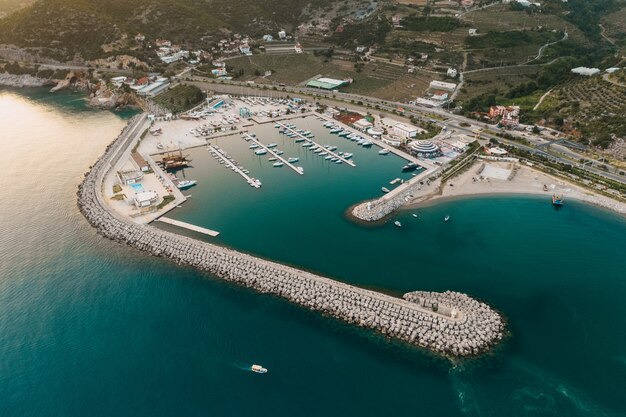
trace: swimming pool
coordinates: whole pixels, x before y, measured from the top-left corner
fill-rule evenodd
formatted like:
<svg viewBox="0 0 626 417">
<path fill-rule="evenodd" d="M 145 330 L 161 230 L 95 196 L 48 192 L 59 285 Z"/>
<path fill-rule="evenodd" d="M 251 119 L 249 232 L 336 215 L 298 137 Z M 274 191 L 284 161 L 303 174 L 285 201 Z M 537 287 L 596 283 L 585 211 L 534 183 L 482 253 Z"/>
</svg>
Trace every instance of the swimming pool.
<svg viewBox="0 0 626 417">
<path fill-rule="evenodd" d="M 130 184 L 130 185 L 136 193 L 140 193 L 144 192 L 144 188 L 143 188 L 142 184 L 138 183 L 133 183 L 135 184 Z"/>
</svg>

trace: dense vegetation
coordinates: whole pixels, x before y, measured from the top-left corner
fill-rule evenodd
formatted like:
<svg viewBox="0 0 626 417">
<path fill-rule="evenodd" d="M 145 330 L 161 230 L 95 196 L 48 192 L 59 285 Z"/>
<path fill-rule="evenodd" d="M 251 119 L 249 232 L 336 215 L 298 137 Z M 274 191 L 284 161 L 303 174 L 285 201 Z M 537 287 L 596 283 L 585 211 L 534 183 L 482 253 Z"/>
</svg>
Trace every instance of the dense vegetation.
<svg viewBox="0 0 626 417">
<path fill-rule="evenodd" d="M 384 42 L 387 35 L 392 29 L 392 27 L 388 20 L 383 17 L 376 16 L 368 20 L 360 22 L 351 23 L 343 25 L 343 30 L 335 31 L 331 39 L 335 44 L 343 46 L 350 47 L 361 45 L 368 45 L 381 44 Z"/>
</svg>

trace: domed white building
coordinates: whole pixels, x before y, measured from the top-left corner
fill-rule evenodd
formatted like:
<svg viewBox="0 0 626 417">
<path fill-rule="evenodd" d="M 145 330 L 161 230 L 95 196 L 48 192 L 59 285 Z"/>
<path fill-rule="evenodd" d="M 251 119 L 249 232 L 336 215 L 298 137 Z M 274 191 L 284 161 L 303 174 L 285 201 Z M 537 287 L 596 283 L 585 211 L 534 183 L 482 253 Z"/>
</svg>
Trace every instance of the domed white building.
<svg viewBox="0 0 626 417">
<path fill-rule="evenodd" d="M 368 129 L 367 128 L 367 133 L 372 136 L 376 138 L 378 138 L 382 136 L 385 133 L 383 129 L 379 127 L 372 127 Z"/>
<path fill-rule="evenodd" d="M 428 140 L 413 140 L 409 145 L 410 152 L 420 158 L 434 158 L 442 155 L 440 148 L 432 142 Z"/>
</svg>

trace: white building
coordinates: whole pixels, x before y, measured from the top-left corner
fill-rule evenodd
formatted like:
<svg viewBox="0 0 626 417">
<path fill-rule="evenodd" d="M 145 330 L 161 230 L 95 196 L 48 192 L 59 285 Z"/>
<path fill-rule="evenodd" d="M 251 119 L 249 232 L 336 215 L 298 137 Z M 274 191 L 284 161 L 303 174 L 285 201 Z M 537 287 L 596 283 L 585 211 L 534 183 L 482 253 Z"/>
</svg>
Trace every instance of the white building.
<svg viewBox="0 0 626 417">
<path fill-rule="evenodd" d="M 456 90 L 457 84 L 453 83 L 434 80 L 430 82 L 430 89 L 443 90 L 448 91 L 452 91 Z"/>
<path fill-rule="evenodd" d="M 458 71 L 456 69 L 452 68 L 448 68 L 447 71 L 447 76 L 452 78 L 456 78 Z"/>
<path fill-rule="evenodd" d="M 283 40 L 286 39 L 286 32 L 283 30 L 282 30 L 278 32 L 279 39 Z"/>
<path fill-rule="evenodd" d="M 600 69 L 596 68 L 581 67 L 577 67 L 572 69 L 571 68 L 571 72 L 577 74 L 587 76 L 592 76 L 597 74 L 600 73 Z"/>
<path fill-rule="evenodd" d="M 324 114 L 333 118 L 334 118 L 340 115 L 341 112 L 339 110 L 332 107 L 329 107 L 326 109 Z"/>
<path fill-rule="evenodd" d="M 366 119 L 364 118 L 363 118 L 358 120 L 353 123 L 354 128 L 364 132 L 368 129 L 374 126 L 373 125 L 373 124 Z"/>
<path fill-rule="evenodd" d="M 123 76 L 118 76 L 120 77 L 115 77 L 111 78 L 111 83 L 117 87 L 121 87 L 124 82 L 125 82 L 127 77 Z"/>
<path fill-rule="evenodd" d="M 439 156 L 442 154 L 440 149 L 437 145 L 430 141 L 426 140 L 417 140 L 411 142 L 409 146 L 412 153 L 417 156 L 421 158 L 434 158 Z"/>
<path fill-rule="evenodd" d="M 264 40 L 262 41 L 268 42 L 272 42 L 273 40 L 273 36 L 269 34 L 265 34 L 267 35 L 264 35 L 262 39 Z"/>
<path fill-rule="evenodd" d="M 142 96 L 153 97 L 164 91 L 168 88 L 170 84 L 168 78 L 164 77 L 158 77 L 155 81 L 144 86 L 137 90 L 137 94 Z"/>
<path fill-rule="evenodd" d="M 420 129 L 410 124 L 399 123 L 392 126 L 392 131 L 397 135 L 401 137 L 407 138 L 411 138 L 415 137 L 419 133 Z"/>
<path fill-rule="evenodd" d="M 382 142 L 386 144 L 397 148 L 398 147 L 402 144 L 403 140 L 399 137 L 395 135 L 383 135 L 381 138 Z"/>
<path fill-rule="evenodd" d="M 146 191 L 135 194 L 134 199 L 134 203 L 137 208 L 141 208 L 148 207 L 156 203 L 158 199 L 158 194 L 153 191 Z"/>
</svg>

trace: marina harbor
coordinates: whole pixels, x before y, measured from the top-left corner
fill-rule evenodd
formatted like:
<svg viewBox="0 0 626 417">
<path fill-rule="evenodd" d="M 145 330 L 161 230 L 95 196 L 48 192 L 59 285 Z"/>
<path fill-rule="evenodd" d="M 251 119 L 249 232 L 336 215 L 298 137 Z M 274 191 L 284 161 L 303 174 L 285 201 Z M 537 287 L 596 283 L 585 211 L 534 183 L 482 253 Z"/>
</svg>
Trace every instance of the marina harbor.
<svg viewBox="0 0 626 417">
<path fill-rule="evenodd" d="M 408 294 L 401 299 L 364 289 L 207 243 L 161 230 L 151 226 L 146 227 L 138 224 L 137 218 L 118 211 L 109 201 L 104 183 L 117 173 L 112 168 L 131 157 L 131 149 L 141 148 L 140 140 L 149 123 L 146 114 L 134 118 L 116 141 L 112 144 L 86 177 L 79 191 L 79 206 L 87 219 L 104 235 L 151 253 L 193 266 L 227 280 L 281 296 L 293 302 L 360 326 L 376 330 L 385 334 L 445 355 L 456 356 L 476 355 L 487 350 L 503 338 L 504 324 L 499 314 L 487 306 L 465 295 L 453 292 Z M 246 175 L 220 147 L 204 143 L 216 162 L 220 160 L 241 176 Z M 211 236 L 218 234 L 206 228 L 164 217 L 161 221 Z M 264 145 L 252 135 L 245 134 L 247 139 L 277 159 L 285 160 L 274 150 L 278 145 Z M 176 167 L 182 169 L 197 161 L 181 152 L 175 161 Z M 163 214 L 171 204 L 170 210 L 178 206 L 174 201 L 163 204 Z M 171 178 L 165 175 L 166 184 Z M 170 189 L 177 189 L 172 182 Z M 375 153 L 376 158 L 384 158 Z M 294 166 L 294 171 L 301 172 Z"/>
</svg>

